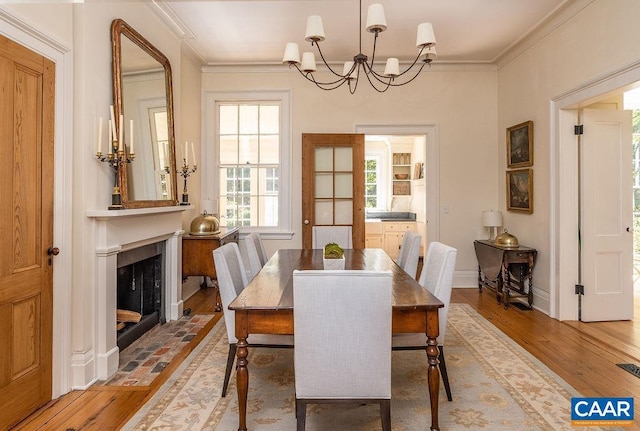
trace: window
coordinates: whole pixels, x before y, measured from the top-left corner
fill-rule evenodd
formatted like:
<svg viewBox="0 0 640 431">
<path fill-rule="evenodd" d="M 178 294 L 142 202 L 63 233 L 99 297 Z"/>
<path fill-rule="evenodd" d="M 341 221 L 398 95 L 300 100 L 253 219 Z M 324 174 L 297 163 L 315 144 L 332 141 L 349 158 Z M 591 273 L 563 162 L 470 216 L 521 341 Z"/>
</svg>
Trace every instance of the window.
<svg viewBox="0 0 640 431">
<path fill-rule="evenodd" d="M 379 186 L 378 181 L 380 176 L 378 167 L 379 163 L 378 158 L 365 158 L 365 204 L 366 208 L 374 209 L 378 208 L 378 190 Z"/>
<path fill-rule="evenodd" d="M 204 180 L 202 193 L 203 199 L 212 198 L 218 201 L 218 214 L 221 226 L 241 226 L 241 234 L 256 231 L 276 239 L 290 239 L 291 234 L 290 161 L 290 135 L 289 131 L 290 111 L 290 91 L 279 92 L 231 93 L 205 93 L 205 137 L 203 165 Z"/>
</svg>

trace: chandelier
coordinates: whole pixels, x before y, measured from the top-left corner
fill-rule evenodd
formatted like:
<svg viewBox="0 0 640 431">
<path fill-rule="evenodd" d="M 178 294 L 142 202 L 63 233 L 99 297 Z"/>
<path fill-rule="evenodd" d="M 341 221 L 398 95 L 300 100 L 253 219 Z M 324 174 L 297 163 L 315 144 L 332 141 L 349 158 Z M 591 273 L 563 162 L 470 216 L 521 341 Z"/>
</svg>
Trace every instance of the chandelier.
<svg viewBox="0 0 640 431">
<path fill-rule="evenodd" d="M 362 0 L 360 0 L 359 45 L 359 53 L 353 57 L 353 61 L 346 61 L 341 74 L 335 71 L 327 62 L 322 52 L 319 42 L 326 40 L 321 17 L 316 15 L 308 16 L 305 38 L 312 46 L 316 46 L 323 63 L 333 76 L 329 81 L 318 81 L 314 75 L 317 69 L 314 52 L 304 52 L 301 61 L 297 44 L 291 42 L 286 44 L 283 63 L 295 68 L 307 79 L 323 90 L 332 90 L 338 88 L 346 83 L 351 94 L 355 93 L 362 72 L 376 92 L 384 92 L 391 87 L 398 87 L 409 83 L 417 77 L 425 66 L 437 58 L 435 47 L 436 43 L 432 23 L 422 23 L 418 25 L 416 44 L 418 51 L 416 58 L 406 70 L 400 72 L 398 58 L 388 58 L 383 73 L 375 72 L 374 67 L 377 40 L 379 34 L 387 29 L 385 14 L 382 4 L 371 4 L 368 9 L 366 25 L 366 30 L 373 34 L 373 48 L 370 60 L 368 56 L 362 53 Z M 407 74 L 413 69 L 415 73 Z M 415 69 L 418 62 L 422 63 Z"/>
</svg>

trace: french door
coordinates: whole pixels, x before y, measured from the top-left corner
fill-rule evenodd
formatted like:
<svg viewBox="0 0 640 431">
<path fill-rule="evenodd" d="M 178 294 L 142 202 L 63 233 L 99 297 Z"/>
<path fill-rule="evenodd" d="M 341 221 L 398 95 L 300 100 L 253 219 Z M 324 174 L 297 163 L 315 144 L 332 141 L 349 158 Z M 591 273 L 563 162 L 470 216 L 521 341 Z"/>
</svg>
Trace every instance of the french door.
<svg viewBox="0 0 640 431">
<path fill-rule="evenodd" d="M 306 249 L 312 248 L 312 227 L 333 225 L 338 226 L 352 226 L 352 242 L 354 248 L 364 248 L 364 228 L 365 210 L 364 187 L 364 134 L 303 134 L 302 139 L 302 215 L 303 219 L 302 232 L 302 246 Z"/>
</svg>

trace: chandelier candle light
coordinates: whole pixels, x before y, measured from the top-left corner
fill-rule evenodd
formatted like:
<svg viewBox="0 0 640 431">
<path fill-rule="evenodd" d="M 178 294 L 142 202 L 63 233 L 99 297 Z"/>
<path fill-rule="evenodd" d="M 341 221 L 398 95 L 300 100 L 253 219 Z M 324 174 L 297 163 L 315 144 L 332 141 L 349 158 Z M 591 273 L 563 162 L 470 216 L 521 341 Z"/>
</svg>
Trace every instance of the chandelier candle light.
<svg viewBox="0 0 640 431">
<path fill-rule="evenodd" d="M 178 172 L 184 179 L 182 198 L 180 205 L 190 205 L 188 197 L 187 178 L 193 173 L 197 171 L 197 165 L 195 155 L 194 146 L 193 142 L 190 143 L 190 147 L 192 155 L 193 163 L 193 167 L 190 169 L 189 164 L 188 151 L 189 143 L 185 141 L 184 149 L 183 154 L 183 164 L 182 168 Z"/>
<path fill-rule="evenodd" d="M 115 175 L 115 179 L 112 197 L 112 203 L 108 209 L 123 209 L 121 196 L 120 171 L 127 163 L 131 163 L 135 158 L 133 143 L 133 120 L 130 120 L 129 127 L 130 135 L 128 145 L 128 154 L 124 142 L 124 120 L 123 115 L 119 115 L 118 129 L 116 134 L 116 125 L 113 104 L 110 107 L 110 118 L 108 122 L 108 146 L 107 153 L 103 154 L 102 142 L 103 126 L 103 118 L 99 117 L 98 134 L 98 139 L 96 155 L 98 161 L 107 163 L 114 169 Z"/>
<path fill-rule="evenodd" d="M 437 58 L 435 49 L 436 41 L 431 22 L 418 24 L 416 44 L 419 51 L 415 59 L 407 69 L 399 72 L 399 58 L 388 58 L 383 74 L 374 71 L 374 64 L 378 34 L 388 29 L 382 4 L 371 4 L 368 9 L 366 28 L 374 37 L 372 54 L 370 58 L 362 53 L 362 0 L 360 0 L 359 48 L 360 52 L 350 61 L 345 62 L 341 74 L 335 71 L 327 62 L 318 43 L 325 40 L 325 35 L 321 17 L 316 15 L 308 16 L 305 38 L 312 46 L 316 46 L 322 61 L 334 78 L 324 82 L 317 80 L 313 73 L 317 70 L 314 52 L 304 52 L 301 61 L 297 44 L 291 42 L 286 44 L 283 63 L 295 68 L 307 79 L 323 90 L 333 90 L 346 83 L 351 94 L 355 93 L 362 72 L 375 90 L 379 92 L 384 92 L 390 87 L 395 87 L 407 84 L 415 79 L 425 66 Z M 415 74 L 400 81 L 398 79 L 408 73 L 420 61 L 422 63 Z"/>
</svg>

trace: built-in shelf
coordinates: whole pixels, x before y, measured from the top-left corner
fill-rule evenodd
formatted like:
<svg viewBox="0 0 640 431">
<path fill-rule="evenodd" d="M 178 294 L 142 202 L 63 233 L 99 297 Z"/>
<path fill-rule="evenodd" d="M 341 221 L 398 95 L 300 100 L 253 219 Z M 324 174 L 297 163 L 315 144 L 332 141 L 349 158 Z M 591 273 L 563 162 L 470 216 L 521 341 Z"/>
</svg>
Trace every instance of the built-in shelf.
<svg viewBox="0 0 640 431">
<path fill-rule="evenodd" d="M 406 196 L 411 194 L 411 153 L 393 153 L 392 158 L 392 192 L 394 196 Z M 404 179 L 397 178 L 397 175 L 407 175 Z"/>
</svg>

